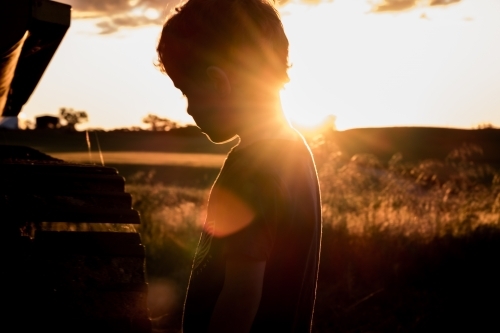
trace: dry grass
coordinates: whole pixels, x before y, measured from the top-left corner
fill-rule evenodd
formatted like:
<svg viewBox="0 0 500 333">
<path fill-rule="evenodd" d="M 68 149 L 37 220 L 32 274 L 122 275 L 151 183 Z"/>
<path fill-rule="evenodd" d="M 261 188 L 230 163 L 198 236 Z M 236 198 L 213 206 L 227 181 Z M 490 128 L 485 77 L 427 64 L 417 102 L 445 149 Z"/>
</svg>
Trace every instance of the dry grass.
<svg viewBox="0 0 500 333">
<path fill-rule="evenodd" d="M 456 236 L 467 233 L 482 225 L 500 225 L 500 175 L 489 166 L 455 162 L 430 160 L 411 165 L 404 164 L 400 159 L 394 158 L 386 167 L 372 156 L 358 155 L 345 162 L 341 156 L 334 156 L 326 163 L 321 166 L 319 172 L 322 191 L 324 223 L 334 227 L 343 226 L 352 234 L 364 234 L 372 229 L 383 230 L 399 235 L 432 238 L 452 234 Z"/>
<path fill-rule="evenodd" d="M 105 164 L 109 164 L 116 165 L 116 164 L 125 165 L 129 164 L 136 165 L 151 165 L 184 166 L 195 167 L 218 168 L 222 165 L 226 155 L 220 154 L 188 153 L 174 153 L 130 151 L 128 152 L 120 152 L 106 151 L 102 153 Z M 90 155 L 84 152 L 56 152 L 51 154 L 52 156 L 66 161 L 79 163 L 92 164 L 100 164 L 100 157 L 98 153 L 94 152 Z"/>
<path fill-rule="evenodd" d="M 467 327 L 471 330 L 480 331 L 484 328 L 500 327 L 493 319 L 492 308 L 486 305 L 498 301 L 500 277 L 495 268 L 500 250 L 500 172 L 487 166 L 471 163 L 469 157 L 477 152 L 477 147 L 463 146 L 456 149 L 445 159 L 408 164 L 397 154 L 386 164 L 372 156 L 362 155 L 347 158 L 336 152 L 335 147 L 327 140 L 313 146 L 319 173 L 323 203 L 324 232 L 314 332 L 421 332 L 444 331 Z M 194 188 L 146 183 L 129 184 L 127 190 L 133 195 L 135 208 L 141 212 L 142 224 L 139 229 L 147 249 L 147 268 L 150 280 L 170 286 L 163 294 L 159 292 L 152 295 L 150 304 L 153 316 L 170 313 L 162 323 L 166 326 L 178 328 L 180 310 L 194 251 L 199 235 L 209 188 Z"/>
</svg>

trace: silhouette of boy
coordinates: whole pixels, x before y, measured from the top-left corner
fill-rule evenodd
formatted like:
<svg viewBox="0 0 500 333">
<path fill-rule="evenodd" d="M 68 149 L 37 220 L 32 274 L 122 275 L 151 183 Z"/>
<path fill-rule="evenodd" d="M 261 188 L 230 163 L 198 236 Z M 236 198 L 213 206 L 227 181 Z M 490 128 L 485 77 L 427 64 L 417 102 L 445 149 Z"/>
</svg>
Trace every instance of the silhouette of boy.
<svg viewBox="0 0 500 333">
<path fill-rule="evenodd" d="M 201 129 L 213 143 L 227 142 L 238 136 L 241 141 L 229 154 L 211 191 L 205 224 L 195 256 L 184 307 L 183 333 L 219 332 L 310 332 L 315 298 L 321 236 L 321 212 L 319 188 L 315 166 L 310 152 L 302 137 L 290 127 L 281 109 L 279 92 L 288 79 L 288 42 L 276 9 L 267 0 L 190 0 L 176 9 L 164 25 L 157 49 L 159 66 L 188 99 L 187 111 Z"/>
</svg>

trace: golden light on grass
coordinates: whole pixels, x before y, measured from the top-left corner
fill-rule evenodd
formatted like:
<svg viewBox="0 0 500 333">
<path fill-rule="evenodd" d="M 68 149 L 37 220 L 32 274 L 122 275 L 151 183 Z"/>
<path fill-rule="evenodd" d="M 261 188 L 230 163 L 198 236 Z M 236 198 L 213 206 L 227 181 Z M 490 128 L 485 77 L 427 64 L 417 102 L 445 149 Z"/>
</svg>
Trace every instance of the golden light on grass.
<svg viewBox="0 0 500 333">
<path fill-rule="evenodd" d="M 154 165 L 177 166 L 201 167 L 216 168 L 220 168 L 225 160 L 226 155 L 222 154 L 185 153 L 172 153 L 150 152 L 103 152 L 104 163 L 114 165 L 118 164 L 137 165 Z M 60 152 L 58 153 L 51 153 L 52 156 L 66 161 L 80 163 L 93 163 L 100 164 L 98 154 L 92 154 L 93 160 L 89 162 L 89 156 L 87 152 Z"/>
</svg>

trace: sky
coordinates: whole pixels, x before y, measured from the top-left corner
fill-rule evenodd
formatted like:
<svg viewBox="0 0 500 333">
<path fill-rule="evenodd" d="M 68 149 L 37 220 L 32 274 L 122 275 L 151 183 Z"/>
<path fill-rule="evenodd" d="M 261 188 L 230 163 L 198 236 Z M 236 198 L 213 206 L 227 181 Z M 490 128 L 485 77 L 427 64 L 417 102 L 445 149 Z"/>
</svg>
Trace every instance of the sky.
<svg viewBox="0 0 500 333">
<path fill-rule="evenodd" d="M 341 130 L 361 127 L 420 126 L 474 128 L 487 123 L 500 128 L 500 0 L 290 0 L 280 4 L 279 9 L 290 44 L 290 81 L 281 93 L 284 110 L 292 123 L 309 126 L 318 124 L 330 115 L 336 115 L 336 127 Z M 141 120 L 149 113 L 172 119 L 180 124 L 193 124 L 191 117 L 185 113 L 186 101 L 168 78 L 154 67 L 156 43 L 165 17 L 178 1 L 172 0 L 60 0 L 72 5 L 72 24 L 40 83 L 24 108 L 19 118 L 31 120 L 42 114 L 57 114 L 60 107 L 86 111 L 90 121 L 78 128 L 98 128 L 109 129 L 144 125 Z"/>
</svg>

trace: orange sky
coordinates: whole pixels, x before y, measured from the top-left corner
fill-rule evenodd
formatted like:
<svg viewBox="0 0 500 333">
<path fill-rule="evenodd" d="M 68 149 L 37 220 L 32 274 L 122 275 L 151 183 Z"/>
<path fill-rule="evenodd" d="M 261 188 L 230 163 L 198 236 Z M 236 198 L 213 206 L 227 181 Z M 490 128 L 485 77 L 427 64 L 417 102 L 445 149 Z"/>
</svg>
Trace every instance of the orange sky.
<svg viewBox="0 0 500 333">
<path fill-rule="evenodd" d="M 317 123 L 330 114 L 337 115 L 337 128 L 393 126 L 437 126 L 471 128 L 485 122 L 500 127 L 500 5 L 499 0 L 462 0 L 446 6 L 428 6 L 429 0 L 399 0 L 408 5 L 405 10 L 392 10 L 391 1 L 337 0 L 310 5 L 291 1 L 280 7 L 285 28 L 290 41 L 291 81 L 282 93 L 284 107 L 291 121 L 307 125 Z M 156 40 L 160 30 L 158 23 L 163 16 L 157 7 L 140 6 L 140 0 L 129 1 L 112 16 L 100 11 L 101 7 L 83 8 L 78 0 L 68 0 L 74 4 L 73 17 L 92 16 L 85 19 L 75 19 L 41 82 L 24 108 L 22 116 L 30 120 L 40 114 L 56 114 L 60 106 L 88 111 L 90 121 L 87 126 L 107 129 L 138 125 L 146 114 L 154 113 L 182 123 L 193 123 L 184 111 L 186 103 L 168 78 L 160 74 L 153 65 Z M 432 0 L 443 3 L 452 2 L 444 0 Z"/>
</svg>

